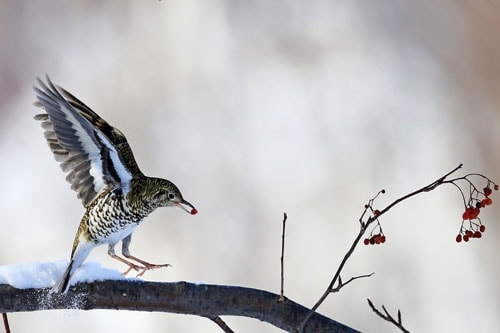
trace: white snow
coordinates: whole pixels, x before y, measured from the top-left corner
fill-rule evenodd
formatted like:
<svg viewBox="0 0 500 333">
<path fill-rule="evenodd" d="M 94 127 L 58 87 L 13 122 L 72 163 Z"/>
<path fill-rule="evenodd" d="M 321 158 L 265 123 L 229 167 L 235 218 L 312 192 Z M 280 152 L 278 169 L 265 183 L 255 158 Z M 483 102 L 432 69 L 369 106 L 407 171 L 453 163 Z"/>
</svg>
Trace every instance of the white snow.
<svg viewBox="0 0 500 333">
<path fill-rule="evenodd" d="M 68 260 L 61 260 L 53 262 L 38 262 L 19 264 L 13 264 L 0 266 L 0 284 L 7 284 L 20 289 L 51 287 L 61 278 L 68 264 Z M 74 274 L 70 281 L 70 285 L 74 285 L 78 282 L 90 282 L 104 280 L 139 280 L 135 277 L 128 278 L 122 275 L 119 271 L 103 267 L 98 262 L 84 262 Z"/>
</svg>

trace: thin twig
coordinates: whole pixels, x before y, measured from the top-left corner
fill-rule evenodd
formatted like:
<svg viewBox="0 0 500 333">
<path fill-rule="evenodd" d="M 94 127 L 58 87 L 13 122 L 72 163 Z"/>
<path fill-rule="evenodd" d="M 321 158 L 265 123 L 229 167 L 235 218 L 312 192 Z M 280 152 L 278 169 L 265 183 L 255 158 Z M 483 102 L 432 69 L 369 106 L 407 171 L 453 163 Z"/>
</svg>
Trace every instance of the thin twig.
<svg viewBox="0 0 500 333">
<path fill-rule="evenodd" d="M 376 216 L 369 217 L 366 223 L 361 223 L 360 231 L 349 248 L 338 267 L 337 270 L 325 291 L 304 319 L 299 327 L 298 332 L 303 332 L 306 323 L 312 315 L 325 300 L 334 288 L 333 287 L 339 278 L 341 272 L 357 246 L 360 240 L 361 240 L 369 225 L 375 221 L 397 204 L 420 193 L 431 191 L 443 184 L 450 182 L 444 180 L 449 176 L 461 168 L 464 164 L 460 164 L 449 172 L 435 181 L 429 184 L 396 200 L 378 212 Z M 366 209 L 362 216 L 366 213 Z"/>
<path fill-rule="evenodd" d="M 376 314 L 383 319 L 391 323 L 397 327 L 403 332 L 405 333 L 409 333 L 409 331 L 403 326 L 401 316 L 401 312 L 398 308 L 398 318 L 397 320 L 392 317 L 387 310 L 383 304 L 382 308 L 385 313 L 385 314 L 381 313 L 374 305 L 370 299 L 367 299 L 368 303 L 370 307 L 375 313 Z"/>
<path fill-rule="evenodd" d="M 417 190 L 398 199 L 393 202 L 382 210 L 380 212 L 377 217 L 379 217 L 389 210 L 394 206 L 399 203 L 407 199 L 423 192 L 428 192 L 433 190 L 439 186 L 443 184 L 449 182 L 445 182 L 445 179 L 452 174 L 461 168 L 462 168 L 463 164 L 459 164 L 458 166 L 448 173 L 432 183 Z"/>
<path fill-rule="evenodd" d="M 324 301 L 330 293 L 333 288 L 333 286 L 339 277 L 342 270 L 344 266 L 354 251 L 359 241 L 362 237 L 366 229 L 364 228 L 360 228 L 360 231 L 342 260 L 331 282 L 324 293 L 321 296 L 314 306 L 311 309 L 300 325 L 298 332 L 303 332 L 306 323 L 312 315 L 317 309 Z"/>
<path fill-rule="evenodd" d="M 234 333 L 234 331 L 218 316 L 214 317 L 210 317 L 209 319 L 213 321 L 215 323 L 226 333 Z"/>
<path fill-rule="evenodd" d="M 2 313 L 3 322 L 4 322 L 5 333 L 10 333 L 10 328 L 8 320 L 7 313 Z"/>
<path fill-rule="evenodd" d="M 334 293 L 337 292 L 346 285 L 355 280 L 361 278 L 366 278 L 370 277 L 375 273 L 373 272 L 369 274 L 366 274 L 353 277 L 351 277 L 347 282 L 343 283 L 341 279 L 339 275 L 339 277 L 337 286 L 334 288 L 330 289 L 330 293 Z"/>
<path fill-rule="evenodd" d="M 287 214 L 285 211 L 283 214 L 282 228 L 282 232 L 281 253 L 281 282 L 280 295 L 278 299 L 278 301 L 282 302 L 285 298 L 284 297 L 284 255 L 285 235 L 285 231 L 287 218 Z"/>
</svg>

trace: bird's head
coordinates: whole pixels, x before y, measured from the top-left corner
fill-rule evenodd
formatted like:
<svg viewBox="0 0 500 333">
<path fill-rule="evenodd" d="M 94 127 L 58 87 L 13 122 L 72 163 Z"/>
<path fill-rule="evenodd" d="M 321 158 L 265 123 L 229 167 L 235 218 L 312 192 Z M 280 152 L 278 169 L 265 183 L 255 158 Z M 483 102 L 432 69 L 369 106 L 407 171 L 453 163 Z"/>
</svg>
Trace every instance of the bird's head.
<svg viewBox="0 0 500 333">
<path fill-rule="evenodd" d="M 159 178 L 149 178 L 149 186 L 150 201 L 154 207 L 169 207 L 176 206 L 182 209 L 188 213 L 193 215 L 198 213 L 195 207 L 184 199 L 180 191 L 175 184 L 167 180 Z"/>
</svg>

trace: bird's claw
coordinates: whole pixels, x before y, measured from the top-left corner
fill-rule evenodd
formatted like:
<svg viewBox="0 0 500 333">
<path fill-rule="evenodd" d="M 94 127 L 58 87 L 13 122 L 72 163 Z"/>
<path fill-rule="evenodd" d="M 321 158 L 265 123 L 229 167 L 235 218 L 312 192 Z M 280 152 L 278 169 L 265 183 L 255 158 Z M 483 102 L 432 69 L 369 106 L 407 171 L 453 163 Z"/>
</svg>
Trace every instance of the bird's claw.
<svg viewBox="0 0 500 333">
<path fill-rule="evenodd" d="M 132 270 L 139 272 L 136 276 L 136 277 L 140 277 L 144 275 L 146 271 L 165 267 L 171 267 L 171 265 L 169 264 L 155 264 L 145 263 L 144 266 L 141 266 L 130 263 L 128 269 L 122 273 L 122 275 L 126 275 Z"/>
<path fill-rule="evenodd" d="M 150 264 L 148 263 L 141 267 L 141 272 L 138 272 L 140 273 L 135 276 L 137 277 L 141 277 L 146 271 L 155 269 L 160 268 L 167 267 L 171 267 L 171 265 L 169 264 Z"/>
<path fill-rule="evenodd" d="M 125 276 L 132 270 L 134 270 L 138 272 L 144 269 L 144 267 L 143 266 L 139 266 L 132 263 L 128 263 L 129 268 L 121 274 L 124 276 Z"/>
</svg>

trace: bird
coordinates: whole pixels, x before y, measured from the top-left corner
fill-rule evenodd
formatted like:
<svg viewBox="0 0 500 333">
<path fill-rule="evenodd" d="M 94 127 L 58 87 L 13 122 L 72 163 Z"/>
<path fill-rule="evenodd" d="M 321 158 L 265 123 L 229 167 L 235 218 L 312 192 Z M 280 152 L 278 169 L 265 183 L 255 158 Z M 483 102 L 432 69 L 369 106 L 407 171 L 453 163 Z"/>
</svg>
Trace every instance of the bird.
<svg viewBox="0 0 500 333">
<path fill-rule="evenodd" d="M 136 162 L 131 148 L 122 132 L 108 123 L 90 108 L 62 87 L 54 85 L 47 74 L 45 83 L 37 76 L 38 86 L 33 86 L 36 96 L 35 106 L 40 108 L 44 111 L 33 118 L 40 122 L 48 145 L 63 172 L 67 173 L 66 178 L 82 203 L 85 210 L 74 239 L 69 263 L 63 275 L 50 290 L 51 294 L 68 292 L 70 279 L 95 247 L 107 244 L 109 256 L 127 265 L 128 269 L 123 274 L 135 269 L 141 277 L 148 270 L 170 266 L 169 264 L 152 264 L 132 255 L 129 249 L 132 234 L 137 226 L 158 207 L 178 207 L 193 215 L 197 214 L 197 210 L 192 204 L 185 200 L 177 186 L 169 180 L 145 176 Z M 114 248 L 121 240 L 123 257 L 116 254 Z"/>
</svg>

